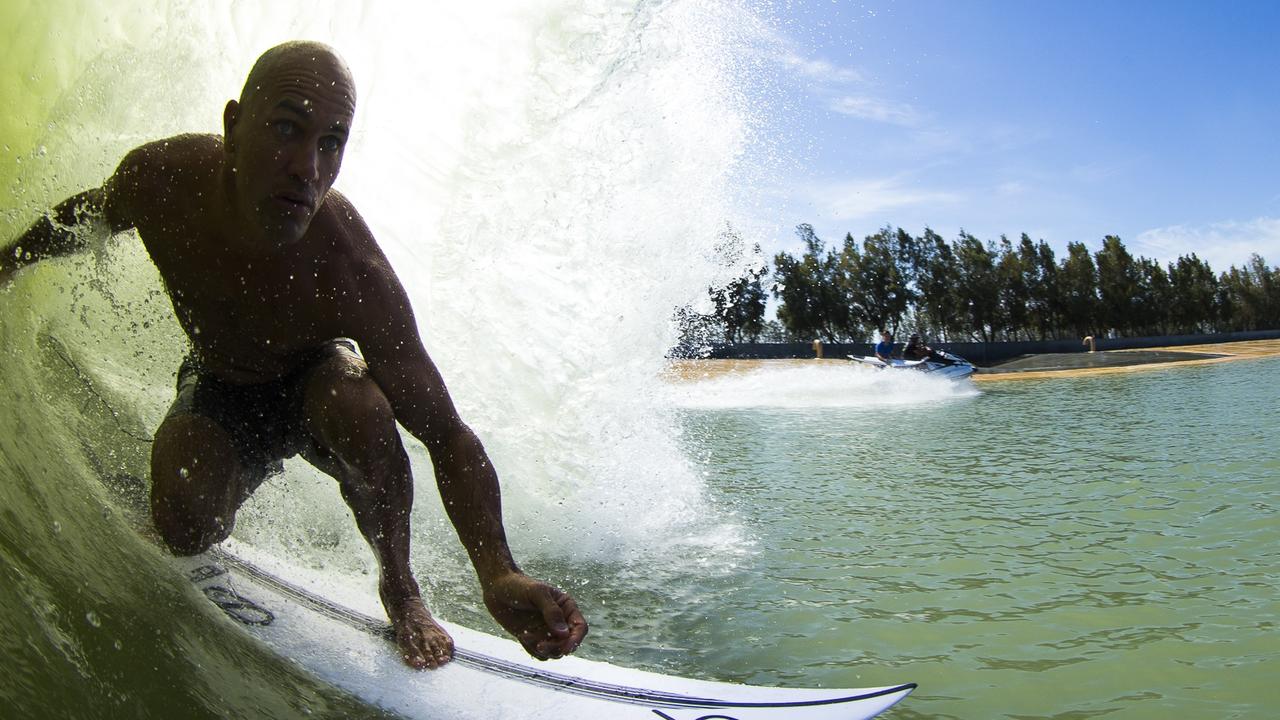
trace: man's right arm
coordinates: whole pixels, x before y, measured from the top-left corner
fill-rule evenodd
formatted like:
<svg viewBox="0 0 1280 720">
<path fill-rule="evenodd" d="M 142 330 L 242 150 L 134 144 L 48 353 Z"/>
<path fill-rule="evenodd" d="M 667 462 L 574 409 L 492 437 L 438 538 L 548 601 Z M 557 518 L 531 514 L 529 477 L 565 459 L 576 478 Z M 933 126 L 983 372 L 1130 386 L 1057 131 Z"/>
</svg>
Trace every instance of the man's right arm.
<svg viewBox="0 0 1280 720">
<path fill-rule="evenodd" d="M 42 216 L 23 234 L 0 250 L 0 287 L 4 286 L 20 268 L 44 259 L 66 255 L 84 249 L 94 236 L 104 236 L 124 231 L 134 226 L 130 207 L 141 176 L 145 153 L 137 150 L 129 154 L 103 186 L 84 191 L 67 199 Z"/>
</svg>

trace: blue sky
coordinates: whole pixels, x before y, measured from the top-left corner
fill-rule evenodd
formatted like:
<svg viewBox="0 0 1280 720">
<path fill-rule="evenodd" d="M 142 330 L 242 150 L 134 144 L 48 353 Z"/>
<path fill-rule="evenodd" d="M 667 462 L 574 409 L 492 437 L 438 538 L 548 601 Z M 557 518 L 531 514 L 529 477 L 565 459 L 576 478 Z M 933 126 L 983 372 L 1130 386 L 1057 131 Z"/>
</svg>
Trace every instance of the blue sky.
<svg viewBox="0 0 1280 720">
<path fill-rule="evenodd" d="M 1025 232 L 1061 250 L 1071 240 L 1098 247 L 1104 234 L 1118 234 L 1133 253 L 1168 261 L 1193 250 L 1220 271 L 1258 252 L 1274 266 L 1280 258 L 1280 2 L 1000 2 L 908 0 L 863 3 L 800 0 L 774 3 L 771 47 L 778 88 L 765 132 L 789 159 L 765 186 L 759 224 L 774 226 L 764 250 L 795 249 L 793 226 L 808 221 L 831 243 L 851 232 L 860 238 L 889 223 L 918 234 L 927 225 L 952 240 L 962 228 L 986 240 Z"/>
</svg>

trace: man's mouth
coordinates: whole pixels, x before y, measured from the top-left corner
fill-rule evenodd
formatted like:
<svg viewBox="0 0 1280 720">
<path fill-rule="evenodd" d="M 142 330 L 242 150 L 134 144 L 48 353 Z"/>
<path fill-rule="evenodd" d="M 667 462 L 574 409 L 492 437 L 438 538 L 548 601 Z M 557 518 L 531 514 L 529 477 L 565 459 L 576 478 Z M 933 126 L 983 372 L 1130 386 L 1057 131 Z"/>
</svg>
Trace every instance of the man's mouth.
<svg viewBox="0 0 1280 720">
<path fill-rule="evenodd" d="M 274 194 L 273 199 L 282 206 L 292 211 L 300 211 L 309 212 L 313 210 L 314 206 L 309 195 L 300 193 L 286 192 Z"/>
</svg>

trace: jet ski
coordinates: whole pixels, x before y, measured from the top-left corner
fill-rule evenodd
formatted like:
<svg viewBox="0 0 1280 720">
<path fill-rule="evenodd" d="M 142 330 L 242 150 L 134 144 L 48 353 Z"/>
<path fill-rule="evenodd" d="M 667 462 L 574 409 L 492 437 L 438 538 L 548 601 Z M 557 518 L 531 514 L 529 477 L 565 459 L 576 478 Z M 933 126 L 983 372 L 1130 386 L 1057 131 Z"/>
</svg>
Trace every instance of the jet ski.
<svg viewBox="0 0 1280 720">
<path fill-rule="evenodd" d="M 957 380 L 967 378 L 976 372 L 976 367 L 963 358 L 943 351 L 933 351 L 929 359 L 912 361 L 893 358 L 888 364 L 873 356 L 846 356 L 851 360 L 861 364 L 881 369 L 912 370 L 929 374 L 938 377 Z"/>
</svg>

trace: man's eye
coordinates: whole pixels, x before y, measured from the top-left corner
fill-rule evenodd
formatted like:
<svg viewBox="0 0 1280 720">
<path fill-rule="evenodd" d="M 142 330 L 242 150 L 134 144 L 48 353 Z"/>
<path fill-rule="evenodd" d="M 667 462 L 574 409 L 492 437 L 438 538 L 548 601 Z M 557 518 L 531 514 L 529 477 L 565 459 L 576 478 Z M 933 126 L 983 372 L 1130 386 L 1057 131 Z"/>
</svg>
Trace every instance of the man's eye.
<svg viewBox="0 0 1280 720">
<path fill-rule="evenodd" d="M 273 122 L 272 126 L 278 136 L 283 137 L 291 137 L 296 134 L 297 126 L 292 121 L 284 120 Z"/>
<path fill-rule="evenodd" d="M 320 143 L 320 149 L 325 152 L 336 152 L 342 148 L 343 144 L 342 140 L 334 136 L 326 136 L 321 138 Z"/>
</svg>

